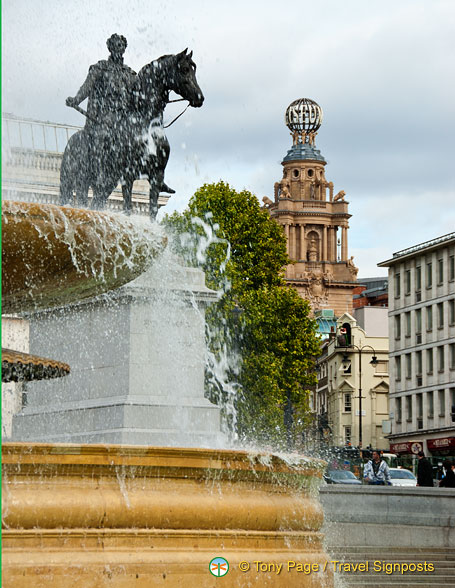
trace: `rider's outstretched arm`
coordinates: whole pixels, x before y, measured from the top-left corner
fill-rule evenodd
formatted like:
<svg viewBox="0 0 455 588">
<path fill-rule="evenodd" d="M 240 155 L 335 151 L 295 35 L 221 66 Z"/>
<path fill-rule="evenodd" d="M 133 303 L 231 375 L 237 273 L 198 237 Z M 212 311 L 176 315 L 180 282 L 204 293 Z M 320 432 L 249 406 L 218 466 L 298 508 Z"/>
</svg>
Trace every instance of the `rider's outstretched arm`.
<svg viewBox="0 0 455 588">
<path fill-rule="evenodd" d="M 96 71 L 95 66 L 90 66 L 88 74 L 86 79 L 83 84 L 74 98 L 70 97 L 66 100 L 67 105 L 71 106 L 78 105 L 90 95 L 91 91 L 94 86 L 96 78 Z"/>
</svg>

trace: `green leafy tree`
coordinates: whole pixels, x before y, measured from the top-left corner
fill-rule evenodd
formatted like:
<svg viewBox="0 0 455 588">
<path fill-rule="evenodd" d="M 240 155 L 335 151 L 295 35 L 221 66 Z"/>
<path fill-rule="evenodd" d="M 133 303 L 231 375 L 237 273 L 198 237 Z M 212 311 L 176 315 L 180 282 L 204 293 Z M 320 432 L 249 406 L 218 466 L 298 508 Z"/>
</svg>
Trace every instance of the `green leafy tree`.
<svg viewBox="0 0 455 588">
<path fill-rule="evenodd" d="M 237 192 L 224 182 L 201 186 L 191 199 L 187 210 L 166 217 L 164 222 L 175 234 L 176 249 L 188 262 L 205 270 L 208 287 L 224 291 L 218 302 L 209 308 L 206 315 L 210 348 L 216 358 L 225 353 L 241 358 L 220 380 L 209 366 L 206 374 L 207 394 L 212 401 L 226 407 L 229 403 L 229 384 L 239 383 L 234 399 L 236 419 L 231 424 L 242 439 L 279 446 L 290 443 L 305 426 L 307 422 L 309 389 L 315 384 L 314 359 L 319 351 L 319 341 L 315 323 L 309 316 L 309 304 L 284 282 L 283 268 L 290 261 L 286 252 L 286 240 L 282 229 L 260 206 L 258 199 L 248 191 Z M 201 254 L 201 239 L 208 248 Z"/>
</svg>

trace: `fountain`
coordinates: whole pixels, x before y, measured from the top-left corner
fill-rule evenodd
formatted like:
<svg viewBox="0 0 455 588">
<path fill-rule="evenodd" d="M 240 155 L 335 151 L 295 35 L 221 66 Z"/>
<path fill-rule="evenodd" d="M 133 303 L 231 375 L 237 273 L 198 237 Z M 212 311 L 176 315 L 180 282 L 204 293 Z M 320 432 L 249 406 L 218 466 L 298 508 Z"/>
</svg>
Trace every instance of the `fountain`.
<svg viewBox="0 0 455 588">
<path fill-rule="evenodd" d="M 93 331 L 97 344 L 108 338 L 129 339 L 133 331 L 111 330 L 115 316 L 131 321 L 138 307 L 150 314 L 156 302 L 161 315 L 160 297 L 155 294 L 153 260 L 164 251 L 166 239 L 156 226 L 118 215 L 59 206 L 4 202 L 3 258 L 4 310 L 17 313 L 30 312 L 37 326 L 35 342 L 59 358 L 70 349 L 71 374 L 60 380 L 33 383 L 35 400 L 17 416 L 15 442 L 3 443 L 3 583 L 4 587 L 95 586 L 214 586 L 213 576 L 229 574 L 228 586 L 332 586 L 333 579 L 322 546 L 322 509 L 315 496 L 324 463 L 314 459 L 217 448 L 225 439 L 219 428 L 219 409 L 203 398 L 203 365 L 199 356 L 189 372 L 188 387 L 201 383 L 197 399 L 187 390 L 145 386 L 140 394 L 125 392 L 120 400 L 106 404 L 106 396 L 120 396 L 114 380 L 128 369 L 137 378 L 142 368 L 131 363 L 131 353 L 116 356 L 114 378 L 104 386 L 104 396 L 87 398 L 77 354 L 78 335 L 67 322 L 87 311 L 90 318 L 103 313 L 111 334 Z M 203 318 L 191 292 L 208 304 L 211 294 L 189 270 L 184 275 L 194 280 L 191 288 L 179 286 L 185 303 L 170 329 L 184 320 L 189 308 Z M 10 369 L 24 379 L 65 375 L 65 363 L 45 360 L 28 360 L 29 369 Z M 159 381 L 173 380 L 172 367 L 167 366 Z M 104 428 L 98 426 L 107 415 L 118 425 Z M 166 275 L 174 295 L 180 289 L 171 283 L 176 276 Z M 154 340 L 139 337 L 137 344 L 150 345 Z M 152 372 L 146 366 L 143 378 L 148 382 Z M 8 356 L 12 366 L 17 365 L 18 357 Z M 199 440 L 207 447 L 190 447 Z M 91 366 L 93 378 L 100 366 Z M 155 416 L 153 427 L 145 422 Z M 153 331 L 153 319 L 147 329 Z"/>
</svg>

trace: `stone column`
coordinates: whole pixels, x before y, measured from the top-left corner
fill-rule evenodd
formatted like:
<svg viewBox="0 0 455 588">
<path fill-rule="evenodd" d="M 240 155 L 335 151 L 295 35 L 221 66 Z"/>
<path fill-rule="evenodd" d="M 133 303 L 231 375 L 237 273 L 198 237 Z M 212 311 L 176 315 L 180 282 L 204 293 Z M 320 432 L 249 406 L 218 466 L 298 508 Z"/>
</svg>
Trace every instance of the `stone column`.
<svg viewBox="0 0 455 588">
<path fill-rule="evenodd" d="M 333 242 L 332 244 L 333 238 L 333 227 L 329 225 L 327 228 L 327 260 L 332 262 L 333 258 Z"/>
<path fill-rule="evenodd" d="M 305 224 L 301 224 L 300 227 L 300 259 L 305 260 L 306 260 L 306 252 L 305 231 Z"/>
<path fill-rule="evenodd" d="M 322 249 L 322 261 L 327 261 L 328 257 L 327 250 L 327 226 L 324 226 L 323 229 Z"/>
<path fill-rule="evenodd" d="M 347 227 L 343 225 L 342 230 L 342 253 L 341 257 L 343 261 L 347 260 L 348 249 L 347 234 Z"/>
<path fill-rule="evenodd" d="M 295 246 L 294 248 L 295 260 L 299 260 L 300 258 L 300 248 L 301 250 L 300 242 L 301 238 L 300 225 L 296 222 L 295 229 L 295 234 L 294 232 L 295 238 Z"/>
<path fill-rule="evenodd" d="M 289 235 L 290 231 L 289 230 L 289 224 L 287 223 L 284 224 L 284 229 L 286 240 L 286 250 L 288 255 L 290 256 L 290 252 Z"/>
<path fill-rule="evenodd" d="M 294 261 L 296 258 L 296 227 L 293 223 L 291 226 L 290 224 L 289 249 L 289 255 Z"/>
</svg>

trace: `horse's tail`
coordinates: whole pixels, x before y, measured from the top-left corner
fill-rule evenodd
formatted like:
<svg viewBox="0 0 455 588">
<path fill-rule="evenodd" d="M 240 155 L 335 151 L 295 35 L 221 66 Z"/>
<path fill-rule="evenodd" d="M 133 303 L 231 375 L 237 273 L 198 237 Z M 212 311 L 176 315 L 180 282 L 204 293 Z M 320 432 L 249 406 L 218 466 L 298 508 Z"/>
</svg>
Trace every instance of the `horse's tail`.
<svg viewBox="0 0 455 588">
<path fill-rule="evenodd" d="M 79 131 L 71 136 L 66 147 L 63 155 L 60 173 L 60 205 L 72 204 L 73 199 L 73 193 L 81 188 L 86 182 L 88 159 L 88 146 L 83 131 Z"/>
</svg>

